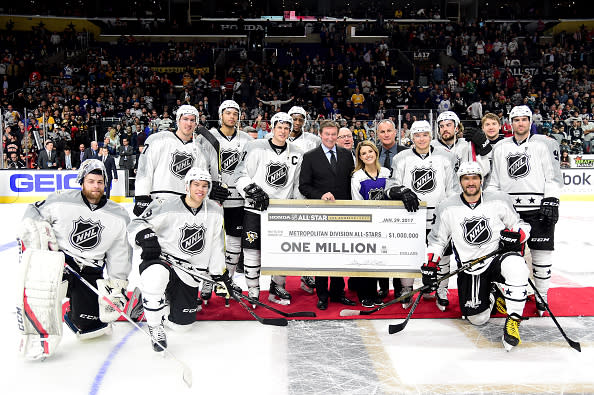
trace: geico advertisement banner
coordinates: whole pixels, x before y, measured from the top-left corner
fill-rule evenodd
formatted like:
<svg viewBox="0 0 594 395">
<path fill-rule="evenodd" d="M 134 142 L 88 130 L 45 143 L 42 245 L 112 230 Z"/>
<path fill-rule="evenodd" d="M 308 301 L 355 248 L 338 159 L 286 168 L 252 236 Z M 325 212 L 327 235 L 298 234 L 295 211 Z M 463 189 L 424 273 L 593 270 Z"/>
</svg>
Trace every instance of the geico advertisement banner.
<svg viewBox="0 0 594 395">
<path fill-rule="evenodd" d="M 594 169 L 574 168 L 567 169 L 562 169 L 563 187 L 562 189 L 561 200 L 594 200 Z"/>
<path fill-rule="evenodd" d="M 70 171 L 64 170 L 60 171 L 42 170 L 2 170 L 0 173 L 0 203 L 29 203 L 44 199 L 49 194 L 58 190 L 75 189 L 80 189 L 80 185 L 76 181 L 77 175 L 77 171 Z M 111 199 L 117 201 L 125 201 L 125 171 L 118 169 L 118 176 L 119 180 L 112 182 L 111 195 Z"/>
<path fill-rule="evenodd" d="M 300 274 L 330 276 L 416 277 L 425 255 L 425 237 L 426 209 L 424 205 L 415 213 L 410 213 L 405 210 L 401 202 L 391 201 L 338 201 L 334 202 L 317 200 L 271 200 L 268 210 L 261 214 L 261 236 L 253 232 L 247 232 L 247 242 L 261 241 L 261 269 L 263 274 Z"/>
</svg>

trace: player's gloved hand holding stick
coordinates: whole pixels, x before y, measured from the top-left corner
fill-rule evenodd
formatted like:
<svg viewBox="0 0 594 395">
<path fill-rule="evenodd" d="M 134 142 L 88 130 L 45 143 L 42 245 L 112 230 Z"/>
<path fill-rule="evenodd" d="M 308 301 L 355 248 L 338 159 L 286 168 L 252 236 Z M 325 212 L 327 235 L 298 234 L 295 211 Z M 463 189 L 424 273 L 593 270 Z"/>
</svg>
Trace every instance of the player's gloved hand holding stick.
<svg viewBox="0 0 594 395">
<path fill-rule="evenodd" d="M 150 260 L 154 260 L 158 259 L 161 253 L 161 248 L 158 241 L 157 235 L 152 230 L 148 228 L 138 232 L 135 238 L 136 244 L 140 246 L 142 250 L 141 255 L 141 259 L 146 261 Z"/>
</svg>

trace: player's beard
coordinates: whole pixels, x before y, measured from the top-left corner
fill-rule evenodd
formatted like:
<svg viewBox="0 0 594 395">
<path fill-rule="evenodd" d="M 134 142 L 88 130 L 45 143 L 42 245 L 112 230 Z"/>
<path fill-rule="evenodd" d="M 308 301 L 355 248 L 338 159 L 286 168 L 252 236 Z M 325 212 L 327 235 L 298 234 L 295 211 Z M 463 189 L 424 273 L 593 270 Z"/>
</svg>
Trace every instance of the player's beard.
<svg viewBox="0 0 594 395">
<path fill-rule="evenodd" d="M 463 188 L 463 192 L 465 197 L 468 202 L 476 202 L 480 196 L 480 192 L 481 192 L 480 186 L 472 185 L 474 189 L 471 191 L 469 191 L 469 186 L 467 186 Z"/>
<path fill-rule="evenodd" d="M 98 204 L 100 200 L 104 193 L 104 190 L 100 190 L 95 189 L 91 190 L 84 187 L 84 185 L 83 184 L 82 191 L 82 192 L 86 199 L 92 204 Z"/>
</svg>

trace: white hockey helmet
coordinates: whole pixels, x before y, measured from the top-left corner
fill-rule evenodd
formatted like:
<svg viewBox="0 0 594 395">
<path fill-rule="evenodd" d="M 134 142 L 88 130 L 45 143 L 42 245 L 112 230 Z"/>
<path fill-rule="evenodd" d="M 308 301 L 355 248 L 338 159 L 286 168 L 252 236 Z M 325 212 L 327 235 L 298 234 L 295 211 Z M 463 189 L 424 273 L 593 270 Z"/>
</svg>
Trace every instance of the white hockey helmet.
<svg viewBox="0 0 594 395">
<path fill-rule="evenodd" d="M 183 115 L 193 115 L 196 117 L 196 121 L 197 123 L 200 117 L 198 110 L 193 106 L 191 105 L 182 105 L 177 109 L 176 114 L 176 122 L 178 125 L 180 120 Z"/>
<path fill-rule="evenodd" d="M 289 115 L 298 114 L 303 116 L 305 120 L 306 118 L 307 120 L 307 113 L 303 107 L 297 106 L 292 106 L 288 112 Z"/>
<path fill-rule="evenodd" d="M 284 112 L 279 112 L 272 116 L 271 121 L 271 126 L 273 130 L 278 122 L 284 123 L 288 123 L 290 126 L 290 130 L 293 130 L 293 121 L 292 117 L 288 114 Z"/>
<path fill-rule="evenodd" d="M 528 106 L 524 105 L 519 105 L 521 106 L 516 106 L 512 108 L 509 114 L 509 119 L 512 120 L 516 117 L 520 117 L 525 116 L 529 118 L 529 121 L 531 125 L 532 123 L 532 112 Z"/>
<path fill-rule="evenodd" d="M 209 185 L 209 194 L 212 187 L 212 178 L 209 172 L 205 169 L 197 167 L 193 167 L 186 173 L 184 180 L 186 192 L 189 192 L 189 187 L 192 181 L 196 180 L 207 181 Z"/>
<path fill-rule="evenodd" d="M 219 120 L 220 119 L 224 110 L 230 108 L 234 109 L 238 111 L 238 119 L 240 119 L 241 112 L 239 104 L 233 100 L 224 100 L 220 105 L 218 109 Z"/>
<path fill-rule="evenodd" d="M 429 122 L 425 120 L 420 120 L 422 121 L 416 121 L 411 125 L 410 132 L 411 137 L 412 137 L 417 133 L 425 132 L 429 132 L 429 135 L 432 139 L 432 128 Z"/>
<path fill-rule="evenodd" d="M 438 116 L 437 121 L 438 126 L 442 121 L 449 120 L 453 120 L 455 124 L 455 128 L 456 127 L 460 124 L 460 120 L 456 113 L 452 111 L 444 111 Z"/>
<path fill-rule="evenodd" d="M 479 177 L 481 178 L 481 183 L 483 179 L 483 172 L 481 167 L 478 162 L 462 162 L 459 167 L 457 172 L 458 180 L 460 180 L 462 176 L 475 174 L 480 176 Z"/>
<path fill-rule="evenodd" d="M 83 162 L 79 168 L 76 180 L 80 185 L 82 185 L 85 177 L 90 173 L 103 175 L 104 180 L 108 179 L 107 178 L 107 172 L 105 167 L 102 161 L 97 159 L 88 159 Z"/>
</svg>

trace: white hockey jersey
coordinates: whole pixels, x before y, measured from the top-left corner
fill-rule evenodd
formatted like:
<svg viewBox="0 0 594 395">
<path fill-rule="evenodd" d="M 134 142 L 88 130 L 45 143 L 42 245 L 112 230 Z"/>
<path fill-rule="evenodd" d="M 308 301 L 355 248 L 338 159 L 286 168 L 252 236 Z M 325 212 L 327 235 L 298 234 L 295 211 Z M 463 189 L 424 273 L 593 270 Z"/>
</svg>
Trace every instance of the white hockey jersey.
<svg viewBox="0 0 594 395">
<path fill-rule="evenodd" d="M 388 183 L 388 180 L 390 176 L 390 170 L 381 166 L 378 176 L 375 178 L 371 177 L 364 169 L 357 170 L 353 175 L 351 179 L 351 195 L 353 200 L 382 200 L 384 197 L 384 192 Z"/>
<path fill-rule="evenodd" d="M 166 199 L 154 199 L 141 216 L 133 219 L 128 227 L 130 242 L 134 245 L 137 232 L 148 228 L 156 233 L 164 257 L 178 262 L 183 265 L 190 265 L 195 269 L 217 275 L 222 274 L 225 267 L 225 238 L 223 222 L 223 209 L 216 203 L 206 198 L 197 213 L 184 203 L 184 196 L 177 196 Z M 187 284 L 194 287 L 199 284 L 189 274 L 174 268 L 177 275 Z"/>
<path fill-rule="evenodd" d="M 223 203 L 223 207 L 242 207 L 244 204 L 244 200 L 235 187 L 233 174 L 235 169 L 239 163 L 242 151 L 246 144 L 254 139 L 246 133 L 241 131 L 235 133 L 228 137 L 217 129 L 213 128 L 209 132 L 219 141 L 219 149 L 221 160 L 221 172 L 222 182 L 227 185 L 231 194 Z"/>
<path fill-rule="evenodd" d="M 558 143 L 554 140 L 545 136 L 532 135 L 519 145 L 513 136 L 506 138 L 494 145 L 492 154 L 493 168 L 486 190 L 504 191 L 511 196 L 515 207 L 518 211 L 539 210 L 541 200 L 546 197 L 552 197 L 559 198 L 563 184 L 560 168 L 558 153 Z"/>
<path fill-rule="evenodd" d="M 428 236 L 428 243 L 427 254 L 433 253 L 435 257 L 440 256 L 448 244 L 450 239 L 453 244 L 454 253 L 459 264 L 479 258 L 498 249 L 501 230 L 508 229 L 523 233 L 522 242 L 526 241 L 529 237 L 531 228 L 528 224 L 521 220 L 514 208 L 511 199 L 507 194 L 499 192 L 483 192 L 480 200 L 473 208 L 459 195 L 451 196 L 439 204 L 436 210 L 436 220 Z M 473 266 L 467 273 L 480 274 L 486 269 L 493 257 Z"/>
<path fill-rule="evenodd" d="M 246 145 L 240 162 L 235 171 L 235 184 L 240 194 L 245 198 L 244 188 L 252 183 L 257 184 L 267 193 L 270 199 L 299 199 L 303 197 L 298 189 L 303 150 L 287 141 L 285 149 L 279 152 L 272 146 L 270 140 L 261 139 L 252 141 Z M 244 206 L 248 209 L 253 206 L 251 199 L 246 199 Z"/>
<path fill-rule="evenodd" d="M 186 142 L 182 141 L 175 133 L 169 132 L 153 133 L 146 139 L 144 151 L 139 157 L 138 170 L 135 182 L 135 196 L 150 195 L 153 199 L 160 197 L 164 198 L 185 194 L 184 176 L 191 167 L 201 167 L 209 170 L 214 181 L 220 180 L 218 169 L 218 155 L 216 151 L 202 136 L 198 136 L 195 144 L 193 140 Z"/>
<path fill-rule="evenodd" d="M 430 147 L 430 153 L 424 158 L 413 149 L 402 151 L 395 156 L 392 163 L 392 179 L 389 185 L 402 185 L 412 190 L 421 201 L 425 201 L 427 205 L 427 214 L 426 229 L 430 229 L 433 219 L 434 211 L 439 202 L 455 193 L 460 192 L 459 184 L 456 176 L 454 170 L 456 163 L 456 158 L 454 154 L 441 147 Z"/>
<path fill-rule="evenodd" d="M 288 141 L 292 143 L 296 146 L 302 149 L 304 153 L 305 153 L 317 147 L 322 143 L 320 137 L 308 132 L 303 132 L 299 135 L 294 137 L 290 136 L 288 137 Z M 266 134 L 265 138 L 268 139 L 273 137 L 273 133 L 270 132 Z"/>
<path fill-rule="evenodd" d="M 128 242 L 127 233 L 127 227 L 130 220 L 128 213 L 123 207 L 110 200 L 104 200 L 94 208 L 88 203 L 79 190 L 65 190 L 50 194 L 47 199 L 30 205 L 25 212 L 24 217 L 29 217 L 35 220 L 44 220 L 50 223 L 55 234 L 60 250 L 74 259 L 78 264 L 93 267 L 106 267 L 109 277 L 121 279 L 127 279 L 132 267 L 132 249 Z"/>
<path fill-rule="evenodd" d="M 477 154 L 473 154 L 472 143 L 462 138 L 458 138 L 452 146 L 449 146 L 445 144 L 439 139 L 431 141 L 431 145 L 435 147 L 440 147 L 452 153 L 456 156 L 456 163 L 453 171 L 456 172 L 462 162 L 470 162 L 477 161 L 483 170 L 483 176 L 487 176 L 491 170 L 489 158 Z"/>
</svg>

